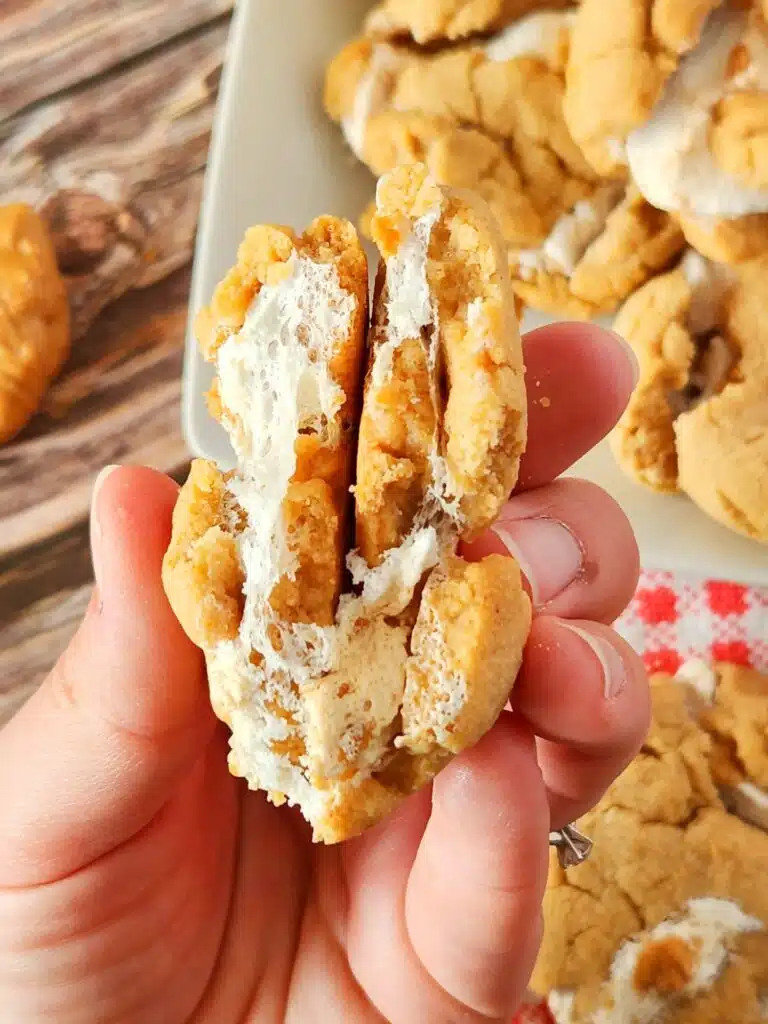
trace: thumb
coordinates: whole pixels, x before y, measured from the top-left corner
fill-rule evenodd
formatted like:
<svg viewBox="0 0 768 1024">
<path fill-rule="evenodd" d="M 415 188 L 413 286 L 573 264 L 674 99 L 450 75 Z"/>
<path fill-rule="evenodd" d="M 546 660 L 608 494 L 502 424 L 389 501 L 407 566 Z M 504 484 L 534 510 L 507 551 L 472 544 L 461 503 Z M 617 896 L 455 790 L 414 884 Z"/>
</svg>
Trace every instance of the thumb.
<svg viewBox="0 0 768 1024">
<path fill-rule="evenodd" d="M 96 587 L 82 626 L 45 683 L 0 734 L 0 887 L 42 884 L 73 873 L 127 840 L 148 824 L 207 747 L 215 725 L 208 701 L 202 657 L 181 630 L 166 600 L 161 581 L 162 559 L 170 538 L 171 516 L 178 492 L 174 482 L 148 469 L 112 467 L 101 474 L 94 489 L 91 536 Z"/>
</svg>

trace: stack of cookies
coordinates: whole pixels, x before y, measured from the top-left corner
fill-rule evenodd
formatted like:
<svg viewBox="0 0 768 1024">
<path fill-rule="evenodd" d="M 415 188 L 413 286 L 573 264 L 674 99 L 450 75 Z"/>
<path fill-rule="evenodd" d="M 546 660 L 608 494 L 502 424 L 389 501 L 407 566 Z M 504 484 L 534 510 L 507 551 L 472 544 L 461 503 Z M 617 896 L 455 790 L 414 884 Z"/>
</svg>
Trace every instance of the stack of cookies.
<svg viewBox="0 0 768 1024">
<path fill-rule="evenodd" d="M 361 35 L 335 56 L 326 75 L 325 104 L 355 155 L 378 176 L 399 164 L 422 160 L 441 183 L 479 192 L 491 207 L 507 244 L 513 289 L 526 306 L 552 315 L 583 319 L 619 312 L 616 326 L 637 352 L 642 380 L 613 442 L 619 464 L 638 481 L 660 492 L 684 491 L 716 520 L 758 541 L 768 541 L 768 349 L 762 338 L 762 278 L 768 271 L 768 30 L 765 2 L 750 0 L 581 0 L 383 0 L 368 16 Z M 361 213 L 364 234 L 371 214 Z"/>
</svg>

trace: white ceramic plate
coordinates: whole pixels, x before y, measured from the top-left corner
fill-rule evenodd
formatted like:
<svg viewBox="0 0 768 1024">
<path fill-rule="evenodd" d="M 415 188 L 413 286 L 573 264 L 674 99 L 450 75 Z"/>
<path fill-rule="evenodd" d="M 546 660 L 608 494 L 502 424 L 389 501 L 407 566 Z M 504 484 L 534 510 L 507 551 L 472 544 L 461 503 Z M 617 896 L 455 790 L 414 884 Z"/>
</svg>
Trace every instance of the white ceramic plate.
<svg viewBox="0 0 768 1024">
<path fill-rule="evenodd" d="M 318 214 L 330 213 L 355 219 L 372 194 L 372 178 L 352 159 L 337 130 L 322 113 L 321 97 L 324 66 L 337 49 L 357 32 L 369 0 L 240 0 L 232 32 L 231 47 L 213 142 L 192 289 L 191 314 L 207 303 L 218 281 L 233 263 L 238 244 L 247 226 L 262 222 L 287 223 L 300 230 Z M 638 538 L 644 566 L 768 585 L 768 549 L 746 541 L 712 522 L 684 498 L 657 496 L 635 485 L 620 472 L 604 444 L 587 456 L 572 472 L 599 483 L 617 499 L 629 515 Z M 187 345 L 184 388 L 184 432 L 194 454 L 230 467 L 232 456 L 223 430 L 209 417 L 203 397 L 211 382 L 210 368 L 202 362 L 190 333 Z M 540 318 L 529 318 L 526 328 L 547 322 Z"/>
</svg>

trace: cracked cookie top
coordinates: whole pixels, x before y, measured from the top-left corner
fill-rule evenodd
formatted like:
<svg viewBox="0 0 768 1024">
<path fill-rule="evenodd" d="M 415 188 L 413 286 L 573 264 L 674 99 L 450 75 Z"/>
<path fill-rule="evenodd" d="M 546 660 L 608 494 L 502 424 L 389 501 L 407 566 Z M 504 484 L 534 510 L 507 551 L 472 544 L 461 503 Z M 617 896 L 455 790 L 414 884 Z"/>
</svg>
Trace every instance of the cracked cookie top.
<svg viewBox="0 0 768 1024">
<path fill-rule="evenodd" d="M 593 193 L 598 180 L 571 137 L 563 118 L 562 101 L 571 17 L 569 12 L 543 11 L 518 20 L 489 40 L 436 52 L 419 52 L 407 47 L 364 39 L 349 44 L 333 61 L 327 73 L 325 102 L 329 114 L 340 123 L 351 149 L 378 175 L 409 161 L 424 161 L 438 180 L 449 186 L 474 189 L 489 203 L 508 242 L 522 248 L 543 242 L 559 216 Z"/>
<path fill-rule="evenodd" d="M 709 737 L 690 719 L 682 686 L 657 678 L 653 687 L 653 724 L 642 752 L 580 826 L 596 843 L 588 862 L 563 871 L 553 856 L 545 905 L 544 941 L 534 977 L 534 988 L 548 998 L 558 1024 L 703 1024 L 729 1021 L 759 1024 L 768 987 L 768 895 L 760 879 L 768 852 L 768 836 L 727 813 L 721 805 L 710 772 Z"/>
<path fill-rule="evenodd" d="M 249 232 L 233 268 L 198 321 L 199 345 L 218 371 L 210 405 L 232 438 L 238 468 L 226 477 L 209 463 L 196 463 L 179 499 L 163 574 L 166 590 L 185 631 L 205 651 L 214 710 L 232 730 L 230 768 L 277 803 L 299 805 L 319 842 L 340 842 L 372 825 L 491 727 L 503 708 L 519 667 L 530 624 L 531 608 L 515 561 L 495 555 L 473 565 L 458 557 L 460 539 L 472 537 L 495 519 L 514 485 L 526 439 L 527 413 L 521 346 L 502 243 L 487 208 L 478 199 L 438 187 L 423 166 L 398 169 L 380 183 L 373 229 L 382 255 L 372 325 L 367 316 L 368 264 L 352 225 L 326 216 L 300 237 L 284 227 L 258 227 Z M 367 345 L 371 350 L 364 387 L 362 365 Z"/>
</svg>

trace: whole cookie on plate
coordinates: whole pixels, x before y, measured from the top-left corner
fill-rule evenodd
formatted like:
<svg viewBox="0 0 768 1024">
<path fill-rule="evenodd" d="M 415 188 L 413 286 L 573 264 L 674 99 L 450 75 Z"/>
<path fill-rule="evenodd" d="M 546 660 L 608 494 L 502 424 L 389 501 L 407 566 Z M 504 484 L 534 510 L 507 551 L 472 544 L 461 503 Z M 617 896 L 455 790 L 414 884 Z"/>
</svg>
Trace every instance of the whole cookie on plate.
<svg viewBox="0 0 768 1024">
<path fill-rule="evenodd" d="M 439 188 L 418 165 L 394 172 L 380 183 L 374 230 L 382 255 L 372 326 L 367 319 L 368 272 L 365 256 L 351 224 L 322 217 L 300 238 L 286 228 L 262 227 L 250 230 L 234 267 L 197 323 L 200 346 L 218 372 L 210 403 L 231 437 L 238 467 L 226 476 L 210 463 L 197 462 L 180 496 L 163 572 L 167 594 L 184 628 L 205 653 L 214 709 L 232 731 L 230 769 L 276 803 L 297 804 L 312 826 L 316 842 L 335 843 L 357 834 L 378 820 L 493 726 L 516 678 L 532 615 L 516 562 L 495 556 L 474 564 L 461 560 L 458 545 L 493 522 L 514 486 L 526 440 L 527 411 L 521 345 L 502 244 L 486 207 L 475 198 Z M 368 339 L 371 354 L 363 388 L 362 364 Z M 353 522 L 357 545 L 349 551 Z"/>
<path fill-rule="evenodd" d="M 768 830 L 768 676 L 746 667 L 723 663 L 712 666 L 701 660 L 693 660 L 683 664 L 674 679 L 688 690 L 690 711 L 712 740 L 711 760 L 713 775 L 729 808 L 736 814 L 753 824 Z"/>
<path fill-rule="evenodd" d="M 565 116 L 572 135 L 600 175 L 625 177 L 627 163 L 626 142 L 631 133 L 645 124 L 662 96 L 667 83 L 678 67 L 682 57 L 698 45 L 709 14 L 720 4 L 720 0 L 587 0 L 582 0 L 573 26 L 565 103 Z"/>
<path fill-rule="evenodd" d="M 366 30 L 370 35 L 391 38 L 408 37 L 421 44 L 460 40 L 471 35 L 494 31 L 530 12 L 538 9 L 570 6 L 575 0 L 382 0 L 369 15 L 366 22 Z"/>
<path fill-rule="evenodd" d="M 682 61 L 648 120 L 628 137 L 626 151 L 631 172 L 642 193 L 652 204 L 678 217 L 689 242 L 703 254 L 718 261 L 736 263 L 762 256 L 768 244 L 768 117 L 768 24 L 756 6 L 732 1 L 724 3 L 709 17 L 698 45 Z"/>
<path fill-rule="evenodd" d="M 690 250 L 676 269 L 647 283 L 628 300 L 615 321 L 615 329 L 631 343 L 640 364 L 640 381 L 612 438 L 612 447 L 621 466 L 638 481 L 661 492 L 685 491 L 706 513 L 723 524 L 756 540 L 768 543 L 768 328 L 764 314 L 765 262 L 756 262 L 733 269 L 712 263 Z"/>
<path fill-rule="evenodd" d="M 682 686 L 658 679 L 653 687 L 653 724 L 641 753 L 580 825 L 595 843 L 591 857 L 583 865 L 563 870 L 553 856 L 544 907 L 544 940 L 532 983 L 535 990 L 547 996 L 557 1024 L 756 1024 L 763 1021 L 768 991 L 768 892 L 762 881 L 768 850 L 768 835 L 731 815 L 721 806 L 710 774 L 709 739 L 689 717 Z"/>
<path fill-rule="evenodd" d="M 402 163 L 423 160 L 442 183 L 475 190 L 488 201 L 508 242 L 521 248 L 542 243 L 560 216 L 594 193 L 598 180 L 568 132 L 563 117 L 562 102 L 571 13 L 545 10 L 522 18 L 491 39 L 443 51 L 420 53 L 403 46 L 363 39 L 352 42 L 332 61 L 326 77 L 325 104 L 330 116 L 340 123 L 351 149 L 377 176 Z"/>
</svg>

